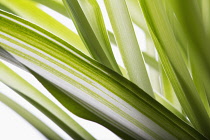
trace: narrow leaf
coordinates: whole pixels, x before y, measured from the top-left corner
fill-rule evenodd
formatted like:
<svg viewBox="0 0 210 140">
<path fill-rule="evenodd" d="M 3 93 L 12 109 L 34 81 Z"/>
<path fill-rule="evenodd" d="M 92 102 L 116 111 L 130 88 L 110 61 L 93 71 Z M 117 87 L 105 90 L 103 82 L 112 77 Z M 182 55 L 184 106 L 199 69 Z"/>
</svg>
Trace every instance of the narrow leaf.
<svg viewBox="0 0 210 140">
<path fill-rule="evenodd" d="M 13 0 L 1 0 L 0 3 L 4 5 L 9 8 L 17 14 L 26 19 L 32 22 L 49 31 L 53 33 L 59 37 L 63 39 L 84 53 L 88 55 L 90 55 L 89 54 L 87 50 L 79 36 L 68 28 L 52 17 L 37 7 L 39 6 L 37 3 L 30 0 L 17 0 L 19 1 Z"/>
<path fill-rule="evenodd" d="M 128 10 L 126 4 L 124 0 L 104 0 L 106 7 L 112 26 L 116 40 L 118 47 L 119 45 L 120 53 L 121 53 L 124 64 L 128 72 L 128 75 L 131 81 L 132 81 L 145 91 L 151 96 L 154 97 L 153 91 L 150 83 L 149 79 L 144 62 L 138 43 L 135 35 L 133 27 Z"/>
<path fill-rule="evenodd" d="M 4 94 L 0 93 L 0 101 L 7 105 L 8 106 L 16 112 L 31 124 L 47 138 L 50 139 L 55 139 L 60 140 L 63 139 L 50 128 L 40 120 L 32 114 L 17 103 L 6 96 Z"/>
<path fill-rule="evenodd" d="M 67 10 L 73 19 L 75 25 L 82 39 L 89 51 L 96 60 L 97 60 L 106 66 L 114 70 L 119 73 L 121 73 L 119 68 L 117 64 L 112 51 L 110 42 L 108 36 L 100 9 L 100 8 L 96 0 L 63 0 Z"/>
<path fill-rule="evenodd" d="M 162 10 L 164 10 L 163 6 L 161 2 L 155 1 L 151 3 L 145 0 L 139 0 L 151 34 L 155 43 L 161 62 L 166 73 L 183 108 L 186 114 L 190 120 L 194 127 L 200 131 L 208 137 L 209 137 L 208 129 L 210 129 L 210 120 L 208 115 L 204 107 L 195 87 L 188 70 L 183 60 L 182 56 L 177 47 L 177 43 L 173 33 L 169 22 L 166 13 Z"/>
<path fill-rule="evenodd" d="M 167 1 L 168 5 L 169 4 L 177 18 L 178 21 L 180 22 L 181 28 L 184 32 L 184 34 L 187 38 L 188 42 L 190 46 L 189 49 L 190 49 L 191 61 L 197 66 L 194 69 L 198 75 L 202 80 L 205 88 L 207 92 L 207 97 L 209 101 L 210 99 L 210 85 L 209 87 L 210 81 L 210 75 L 209 71 L 210 67 L 210 61 L 209 56 L 210 48 L 209 46 L 210 42 L 208 30 L 210 30 L 206 28 L 206 22 L 209 22 L 208 21 L 203 22 L 202 15 L 202 10 L 200 9 L 202 6 L 199 7 L 199 1 L 195 0 L 183 0 L 185 1 L 179 0 L 173 0 L 169 2 Z M 201 9 L 206 10 L 204 7 Z M 206 20 L 209 20 L 207 19 L 203 18 Z"/>
<path fill-rule="evenodd" d="M 78 139 L 95 139 L 87 132 L 76 122 L 61 109 L 54 103 L 46 97 L 31 85 L 17 74 L 1 62 L 0 63 L 0 68 L 1 66 L 0 73 L 1 73 L 0 78 L 1 81 L 10 87 L 14 90 L 24 98 L 36 107 L 41 111 L 59 126 L 68 134 L 73 138 Z"/>
<path fill-rule="evenodd" d="M 62 40 L 38 27 L 13 15 L 0 11 L 1 16 L 0 21 L 2 23 L 0 30 L 0 45 L 9 52 L 19 61 L 54 84 L 67 93 L 66 95 L 73 100 L 105 121 L 112 123 L 123 133 L 135 139 L 203 139 L 207 139 L 193 128 L 184 122 L 160 104 L 150 96 L 134 84 L 115 72 L 109 69 L 86 56 Z M 66 51 L 64 46 L 68 46 L 72 50 Z M 18 34 L 18 38 L 14 37 Z"/>
</svg>

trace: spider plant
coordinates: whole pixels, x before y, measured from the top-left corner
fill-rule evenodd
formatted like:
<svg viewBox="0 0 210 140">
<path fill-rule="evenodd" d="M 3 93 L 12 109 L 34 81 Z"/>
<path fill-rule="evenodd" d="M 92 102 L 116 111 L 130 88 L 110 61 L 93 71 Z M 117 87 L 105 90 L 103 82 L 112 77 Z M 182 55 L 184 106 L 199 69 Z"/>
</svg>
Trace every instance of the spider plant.
<svg viewBox="0 0 210 140">
<path fill-rule="evenodd" d="M 210 0 L 65 0 L 61 1 L 57 0 L 0 0 L 0 55 L 2 59 L 21 68 L 32 75 L 68 110 L 79 117 L 99 123 L 107 128 L 123 139 L 210 139 L 210 110 L 209 106 L 210 98 L 210 60 L 209 56 L 210 50 Z M 96 139 L 75 121 L 61 108 L 37 89 L 2 62 L 0 62 L 0 81 L 43 113 L 71 137 L 75 139 Z M 52 130 L 38 118 L 12 100 L 8 98 L 6 94 L 0 94 L 0 100 L 25 118 L 49 139 L 62 139 L 58 133 Z M 42 10 L 41 4 L 71 19 L 76 27 L 77 33 L 65 26 L 54 17 Z M 144 31 L 146 39 L 146 49 L 142 49 L 143 44 L 137 40 L 141 37 L 134 31 L 139 28 Z M 119 49 L 124 66 L 120 66 L 113 52 L 115 48 Z M 108 29 L 107 23 L 111 24 L 112 30 Z M 109 20 L 105 21 L 106 13 Z M 102 10 L 104 5 L 106 10 Z"/>
</svg>

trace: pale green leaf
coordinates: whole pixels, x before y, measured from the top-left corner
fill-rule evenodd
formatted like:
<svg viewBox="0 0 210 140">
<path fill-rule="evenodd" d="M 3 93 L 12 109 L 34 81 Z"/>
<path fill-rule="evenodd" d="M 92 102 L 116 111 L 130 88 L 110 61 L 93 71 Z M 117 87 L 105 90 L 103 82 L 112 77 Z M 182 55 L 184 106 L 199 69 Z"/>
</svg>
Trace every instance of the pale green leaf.
<svg viewBox="0 0 210 140">
<path fill-rule="evenodd" d="M 180 104 L 175 93 L 174 92 L 173 87 L 172 87 L 170 82 L 167 76 L 166 75 L 165 71 L 164 70 L 162 66 L 161 68 L 161 73 L 162 87 L 162 91 L 165 98 L 177 109 L 181 112 L 182 112 L 182 109 Z"/>
<path fill-rule="evenodd" d="M 4 49 L 8 51 L 19 61 L 57 86 L 61 89 L 65 91 L 67 96 L 105 121 L 113 124 L 123 133 L 135 139 L 207 139 L 193 128 L 184 122 L 160 104 L 150 96 L 131 82 L 124 78 L 120 75 L 86 56 L 64 41 L 36 26 L 24 20 L 7 13 L 0 11 L 1 16 L 0 21 L 2 23 L 0 30 L 0 44 Z M 66 49 L 67 45 L 72 50 Z"/>
<path fill-rule="evenodd" d="M 155 45 L 159 54 L 160 59 L 164 69 L 172 85 L 181 105 L 182 105 L 184 111 L 190 120 L 194 127 L 200 131 L 205 135 L 209 137 L 210 122 L 209 117 L 204 107 L 196 89 L 185 63 L 179 50 L 177 46 L 177 43 L 172 30 L 161 2 L 155 1 L 151 3 L 145 0 L 139 0 L 147 22 L 151 34 L 155 43 Z"/>
<path fill-rule="evenodd" d="M 146 22 L 143 15 L 140 5 L 138 4 L 138 0 L 125 0 L 128 7 L 128 8 L 132 21 L 143 30 L 144 30 L 145 34 L 147 35 L 145 36 L 150 36 L 149 33 L 148 26 L 147 28 Z"/>
<path fill-rule="evenodd" d="M 69 17 L 67 13 L 67 11 L 63 8 L 65 8 L 62 3 L 58 2 L 60 1 L 49 0 L 51 1 L 36 0 L 32 0 L 35 1 L 48 7 L 65 16 L 71 19 L 70 15 Z M 157 71 L 158 71 L 158 64 L 155 59 L 150 56 L 147 55 L 149 54 L 147 54 L 143 52 L 142 52 L 146 63 L 152 67 Z M 112 32 L 108 31 L 108 35 L 110 40 L 112 44 L 117 45 L 116 42 L 115 38 Z M 126 71 L 122 68 L 119 69 L 123 72 L 121 73 L 126 73 L 123 71 Z M 126 75 L 128 74 L 122 74 L 127 77 Z M 136 3 L 132 3 L 133 5 Z M 140 8 L 139 6 L 136 7 Z M 133 12 L 135 12 L 134 10 Z"/>
<path fill-rule="evenodd" d="M 196 66 L 194 69 L 199 77 L 202 79 L 207 95 L 208 100 L 210 100 L 210 85 L 209 87 L 210 81 L 210 75 L 209 71 L 210 67 L 210 62 L 209 55 L 210 49 L 209 45 L 210 41 L 209 36 L 209 30 L 207 26 L 208 19 L 207 18 L 202 16 L 202 12 L 203 12 L 208 9 L 203 7 L 201 11 L 202 3 L 199 8 L 199 1 L 195 0 L 183 0 L 185 1 L 179 0 L 173 0 L 169 2 L 167 2 L 170 8 L 174 9 L 173 10 L 175 16 L 176 15 L 177 20 L 180 22 L 181 28 L 184 32 L 184 34 L 188 41 L 190 47 L 189 47 L 191 58 L 190 58 Z M 209 3 L 204 1 L 202 1 L 207 4 Z"/>
<path fill-rule="evenodd" d="M 1 73 L 0 78 L 1 81 L 13 89 L 24 98 L 36 107 L 41 111 L 53 121 L 62 129 L 73 138 L 78 139 L 95 139 L 86 131 L 76 122 L 67 114 L 54 103 L 26 81 L 23 79 L 17 74 L 1 62 L 0 63 L 0 68 L 1 66 L 0 73 Z"/>
<path fill-rule="evenodd" d="M 43 134 L 46 138 L 51 139 L 61 140 L 62 138 L 57 134 L 50 128 L 35 116 L 28 111 L 17 103 L 3 94 L 1 92 L 0 95 L 0 101 L 4 103 L 4 104 L 8 106 L 16 112 L 31 124 Z"/>
<path fill-rule="evenodd" d="M 134 31 L 133 27 L 128 10 L 126 4 L 124 0 L 104 0 L 106 7 L 114 33 L 116 40 L 118 46 L 125 66 L 129 76 L 130 80 L 136 84 L 150 95 L 150 96 L 154 97 L 154 95 L 148 75 L 146 69 L 144 61 L 137 41 Z"/>
<path fill-rule="evenodd" d="M 209 94 L 210 96 L 210 91 L 203 85 L 205 85 L 201 79 L 202 76 L 200 76 L 201 72 L 200 73 L 201 68 L 198 69 L 198 68 L 194 60 L 197 57 L 193 56 L 192 49 L 193 44 L 192 43 L 187 36 L 184 31 L 185 30 L 182 30 L 181 31 L 182 27 L 180 23 L 174 14 L 174 12 L 172 8 L 170 8 L 170 4 L 166 1 L 165 2 L 166 12 L 168 15 L 169 20 L 172 26 L 174 34 L 178 42 L 179 42 L 178 47 L 180 47 L 180 51 L 189 70 L 192 76 L 192 78 L 197 89 L 201 99 L 209 115 L 210 111 L 208 97 Z"/>
<path fill-rule="evenodd" d="M 121 74 L 120 70 L 115 59 L 112 51 L 110 42 L 108 36 L 100 9 L 100 8 L 96 0 L 63 0 L 64 3 L 67 9 L 73 20 L 79 34 L 86 46 L 89 50 L 93 57 L 94 58 L 106 66 L 112 69 Z"/>
<path fill-rule="evenodd" d="M 78 35 L 72 31 L 55 19 L 40 9 L 39 10 L 38 3 L 37 3 L 30 0 L 1 0 L 0 3 L 4 5 L 17 14 L 26 19 L 32 22 L 49 31 L 66 41 L 87 55 L 89 55 L 88 51 L 87 50 L 82 41 Z"/>
</svg>

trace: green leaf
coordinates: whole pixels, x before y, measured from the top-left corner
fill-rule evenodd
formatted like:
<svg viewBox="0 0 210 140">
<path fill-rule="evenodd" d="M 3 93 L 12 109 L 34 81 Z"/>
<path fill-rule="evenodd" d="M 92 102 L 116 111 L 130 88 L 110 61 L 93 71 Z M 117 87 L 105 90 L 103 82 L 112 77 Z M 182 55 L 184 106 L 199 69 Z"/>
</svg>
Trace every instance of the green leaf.
<svg viewBox="0 0 210 140">
<path fill-rule="evenodd" d="M 7 13 L 0 11 L 0 21 L 2 24 L 0 30 L 0 45 L 9 52 L 19 61 L 57 86 L 62 90 L 65 91 L 67 96 L 91 112 L 105 121 L 113 124 L 123 133 L 135 139 L 177 139 L 207 139 L 193 128 L 184 122 L 160 104 L 150 96 L 134 84 L 115 72 L 86 56 L 67 43 L 48 32 L 24 20 Z M 72 50 L 66 50 L 67 45 Z"/>
<path fill-rule="evenodd" d="M 0 80 L 7 85 L 17 92 L 17 93 L 28 101 L 36 107 L 53 121 L 62 129 L 73 138 L 78 139 L 95 139 L 87 132 L 76 122 L 54 103 L 46 97 L 40 92 L 17 74 L 1 62 L 0 63 L 0 67 L 1 67 L 0 71 L 1 75 L 0 76 Z"/>
<path fill-rule="evenodd" d="M 13 0 L 1 0 L 0 3 L 4 5 L 9 8 L 17 14 L 26 19 L 34 23 L 60 37 L 87 55 L 89 55 L 88 51 L 87 50 L 82 41 L 78 35 L 72 31 L 55 19 L 37 7 L 39 6 L 38 3 L 34 2 L 30 0 L 17 0 L 19 1 Z"/>
<path fill-rule="evenodd" d="M 145 91 L 151 96 L 154 97 L 154 95 L 149 79 L 144 62 L 138 43 L 135 35 L 133 27 L 128 10 L 126 4 L 124 0 L 104 0 L 106 7 L 112 26 L 116 40 L 118 46 L 125 66 L 128 72 L 128 77 L 129 75 L 130 80 L 136 84 Z"/>
<path fill-rule="evenodd" d="M 166 73 L 182 106 L 184 111 L 190 120 L 194 127 L 208 137 L 210 137 L 208 131 L 210 128 L 210 120 L 208 115 L 206 111 L 198 94 L 194 84 L 180 52 L 177 46 L 178 46 L 166 14 L 163 7 L 162 2 L 155 1 L 151 3 L 145 0 L 139 0 L 151 34 L 155 43 L 161 62 Z"/>
<path fill-rule="evenodd" d="M 146 36 L 150 36 L 149 33 L 148 26 L 147 28 L 146 22 L 144 18 L 144 16 L 142 12 L 141 8 L 138 2 L 138 0 L 125 0 L 128 7 L 128 8 L 132 21 L 145 32 Z"/>
<path fill-rule="evenodd" d="M 148 65 L 149 66 L 147 70 L 148 70 L 149 76 L 153 90 L 154 91 L 158 92 L 158 93 L 162 94 L 161 88 L 160 75 L 159 69 L 160 65 L 160 61 L 158 61 L 154 58 L 157 58 L 156 54 L 157 55 L 155 47 L 153 42 L 151 38 L 151 37 L 146 36 L 146 52 L 144 53 L 143 54 L 145 61 Z M 145 56 L 149 56 L 148 58 Z M 147 61 L 150 60 L 149 62 Z"/>
<path fill-rule="evenodd" d="M 165 98 L 161 95 L 157 93 L 155 93 L 155 97 L 157 101 L 167 108 L 169 110 L 175 114 L 177 116 L 190 125 L 192 124 L 188 121 L 190 120 L 187 120 L 186 116 L 172 104 Z"/>
<path fill-rule="evenodd" d="M 199 7 L 199 1 L 195 0 L 183 0 L 185 1 L 177 0 L 173 0 L 169 2 L 167 2 L 170 8 L 171 8 L 176 16 L 177 20 L 180 22 L 181 28 L 184 32 L 184 34 L 188 41 L 190 47 L 189 48 L 191 57 L 191 61 L 197 66 L 193 68 L 201 79 L 202 79 L 205 89 L 207 93 L 208 100 L 210 100 L 210 85 L 209 87 L 210 81 L 210 75 L 209 71 L 210 67 L 210 62 L 209 55 L 210 49 L 209 44 L 210 42 L 208 30 L 206 23 L 208 19 L 204 19 L 206 18 L 202 16 L 202 10 L 207 10 L 204 8 L 200 9 L 202 6 Z"/>
<path fill-rule="evenodd" d="M 131 139 L 133 138 L 124 133 L 122 133 L 120 129 L 112 123 L 109 121 L 104 120 L 92 112 L 88 110 L 80 104 L 74 100 L 70 98 L 69 99 L 68 93 L 52 83 L 44 78 L 33 71 L 31 71 L 31 72 L 53 96 L 65 107 L 70 111 L 76 115 L 82 118 L 96 122 L 104 126 L 115 133 L 116 134 L 121 137 L 127 139 Z"/>
<path fill-rule="evenodd" d="M 68 97 L 67 92 L 61 89 L 60 88 L 44 78 L 29 68 L 25 66 L 22 64 L 17 60 L 9 53 L 2 48 L 2 50 L 0 47 L 0 55 L 1 59 L 3 59 L 9 62 L 14 65 L 15 65 L 24 70 L 29 72 L 34 75 L 37 79 L 59 102 L 71 112 L 80 117 L 99 123 L 104 126 L 108 128 L 119 136 L 123 138 L 129 139 L 133 139 L 130 136 L 123 133 L 114 125 L 108 121 L 107 122 L 102 119 L 76 102 L 72 99 Z M 23 96 L 23 94 L 19 93 L 20 94 Z M 24 96 L 25 98 L 27 97 L 25 96 Z M 27 99 L 29 99 L 28 97 Z M 33 102 L 34 104 L 34 101 Z"/>
<path fill-rule="evenodd" d="M 206 89 L 205 86 L 206 80 L 201 80 L 202 78 L 201 74 L 203 75 L 202 71 L 201 73 L 202 68 L 196 66 L 198 65 L 194 62 L 197 62 L 193 59 L 197 59 L 196 56 L 193 55 L 192 47 L 194 46 L 185 32 L 185 30 L 181 30 L 182 28 L 181 24 L 175 16 L 174 13 L 173 9 L 171 8 L 169 3 L 166 0 L 165 3 L 167 6 L 167 14 L 170 13 L 169 15 L 169 19 L 173 27 L 173 30 L 176 38 L 180 45 L 177 46 L 180 46 L 180 50 L 184 59 L 185 63 L 187 64 L 192 76 L 192 78 L 197 89 L 201 99 L 209 115 L 210 112 L 209 103 L 208 99 L 210 94 L 209 85 Z M 202 4 L 204 2 L 203 0 Z M 204 77 L 207 78 L 207 76 Z"/>
<path fill-rule="evenodd" d="M 0 3 L 0 9 L 6 11 L 10 13 L 15 14 L 15 13 L 5 6 Z"/>
<path fill-rule="evenodd" d="M 165 71 L 164 70 L 162 66 L 161 68 L 161 73 L 162 85 L 162 89 L 164 97 L 177 109 L 181 112 L 182 112 L 182 109 L 180 104 L 175 93 L 174 92 L 173 88 L 167 76 L 166 75 Z"/>
<path fill-rule="evenodd" d="M 67 9 L 73 20 L 78 32 L 79 32 L 80 36 L 91 54 L 92 54 L 93 58 L 94 58 L 106 66 L 112 69 L 121 74 L 120 70 L 117 64 L 112 51 L 110 42 L 108 36 L 100 9 L 100 8 L 96 0 L 63 0 L 64 3 Z"/>
<path fill-rule="evenodd" d="M 200 0 L 202 10 L 202 14 L 204 25 L 204 27 L 209 39 L 210 39 L 210 1 L 208 0 L 202 0 L 201 2 Z"/>
<path fill-rule="evenodd" d="M 26 120 L 31 124 L 45 136 L 46 138 L 51 139 L 61 140 L 62 138 L 55 132 L 40 120 L 35 116 L 28 111 L 17 103 L 6 96 L 4 94 L 0 93 L 0 101 L 4 103 L 6 105 L 12 109 Z"/>
<path fill-rule="evenodd" d="M 158 72 L 159 70 L 159 66 L 158 61 L 155 60 L 157 59 L 153 58 L 155 57 L 150 55 L 146 52 L 142 52 L 143 57 L 145 61 L 145 63 L 146 63 L 156 71 Z M 113 33 L 109 31 L 110 32 L 108 32 L 111 43 L 115 45 L 115 46 L 112 47 L 118 47 Z M 152 44 L 153 45 L 153 43 L 150 37 L 147 42 L 148 44 Z M 155 46 L 147 46 L 149 47 L 153 47 Z"/>
<path fill-rule="evenodd" d="M 46 1 L 40 0 L 32 0 L 43 5 L 50 8 L 51 9 L 61 14 L 66 17 L 70 17 L 69 16 L 62 2 L 62 0 L 46 0 L 48 1 L 44 0 Z"/>
<path fill-rule="evenodd" d="M 195 64 L 193 64 L 193 60 L 191 60 L 190 63 L 191 67 L 191 71 L 193 79 L 194 82 L 197 89 L 199 93 L 199 95 L 204 105 L 209 116 L 210 116 L 210 100 L 208 100 L 208 95 L 210 95 L 210 91 L 209 91 L 205 88 L 204 83 L 201 79 L 201 77 L 200 77 L 198 72 L 197 71 Z"/>
<path fill-rule="evenodd" d="M 35 1 L 48 7 L 65 16 L 71 19 L 73 17 L 68 16 L 67 11 L 63 9 L 66 8 L 62 5 L 63 4 L 58 2 L 58 1 L 51 0 L 49 1 L 37 0 L 32 0 Z M 152 67 L 157 71 L 158 71 L 158 64 L 156 60 L 147 54 L 143 52 L 142 52 L 146 63 Z M 115 45 L 117 45 L 115 40 L 114 35 L 112 32 L 108 31 L 108 35 L 111 42 L 112 43 Z M 125 73 L 122 71 L 126 71 L 125 70 L 121 68 L 119 69 L 123 72 L 121 73 Z M 122 74 L 125 76 L 128 74 Z M 134 2 L 133 6 L 135 4 Z M 138 8 L 140 8 L 139 5 Z M 142 12 L 141 13 L 142 15 Z"/>
</svg>

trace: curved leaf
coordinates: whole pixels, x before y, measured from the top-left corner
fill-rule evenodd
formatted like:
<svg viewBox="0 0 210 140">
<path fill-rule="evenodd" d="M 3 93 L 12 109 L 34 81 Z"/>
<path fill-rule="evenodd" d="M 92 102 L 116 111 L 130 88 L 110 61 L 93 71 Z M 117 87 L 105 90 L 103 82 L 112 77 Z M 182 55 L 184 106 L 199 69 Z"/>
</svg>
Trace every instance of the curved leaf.
<svg viewBox="0 0 210 140">
<path fill-rule="evenodd" d="M 47 137 L 45 138 L 52 139 L 60 140 L 63 139 L 50 128 L 40 120 L 28 111 L 14 101 L 9 98 L 3 94 L 1 92 L 0 95 L 0 101 L 7 105 L 8 106 L 16 112 L 25 119 L 31 124 L 45 136 Z"/>
<path fill-rule="evenodd" d="M 14 90 L 21 96 L 31 103 L 32 104 L 53 121 L 62 129 L 73 138 L 78 139 L 95 139 L 86 131 L 75 121 L 54 103 L 46 97 L 35 88 L 13 71 L 5 65 L 4 64 L 0 62 L 1 69 L 0 70 L 1 75 L 0 76 L 0 80 Z"/>
<path fill-rule="evenodd" d="M 139 0 L 151 34 L 158 52 L 162 64 L 165 71 L 167 75 L 182 106 L 184 111 L 195 128 L 204 134 L 209 137 L 208 129 L 210 129 L 210 120 L 208 115 L 197 92 L 197 90 L 192 80 L 189 72 L 184 61 L 183 60 L 182 56 L 177 47 L 177 43 L 170 25 L 163 7 L 162 2 L 155 1 L 151 3 L 145 0 Z"/>
<path fill-rule="evenodd" d="M 205 139 L 205 137 L 165 108 L 146 93 L 135 85 L 115 72 L 107 68 L 86 56 L 62 40 L 40 28 L 24 20 L 4 12 L 0 11 L 1 16 L 0 21 L 2 24 L 0 27 L 0 45 L 12 54 L 16 59 L 60 88 L 65 91 L 67 96 L 105 121 L 112 123 L 123 133 L 135 139 L 177 139 Z M 64 49 L 68 46 L 71 50 Z"/>
<path fill-rule="evenodd" d="M 136 84 L 151 96 L 154 97 L 154 94 L 152 88 L 146 69 L 142 54 L 139 47 L 135 34 L 133 27 L 128 10 L 126 5 L 125 0 L 104 0 L 106 7 L 114 33 L 116 40 L 118 46 L 125 66 L 128 72 L 128 77 L 129 75 L 130 80 Z"/>
<path fill-rule="evenodd" d="M 0 3 L 4 5 L 17 14 L 22 17 L 36 24 L 63 39 L 87 55 L 90 55 L 82 41 L 78 35 L 72 31 L 55 19 L 37 7 L 39 6 L 38 3 L 34 2 L 30 0 L 18 0 L 20 1 L 12 0 L 1 0 Z"/>
<path fill-rule="evenodd" d="M 80 35 L 87 47 L 94 58 L 106 66 L 112 69 L 121 74 L 121 72 L 114 57 L 111 47 L 111 46 L 105 26 L 100 8 L 96 0 L 63 0 L 64 3 L 67 9 L 67 10 L 71 16 Z"/>
</svg>

